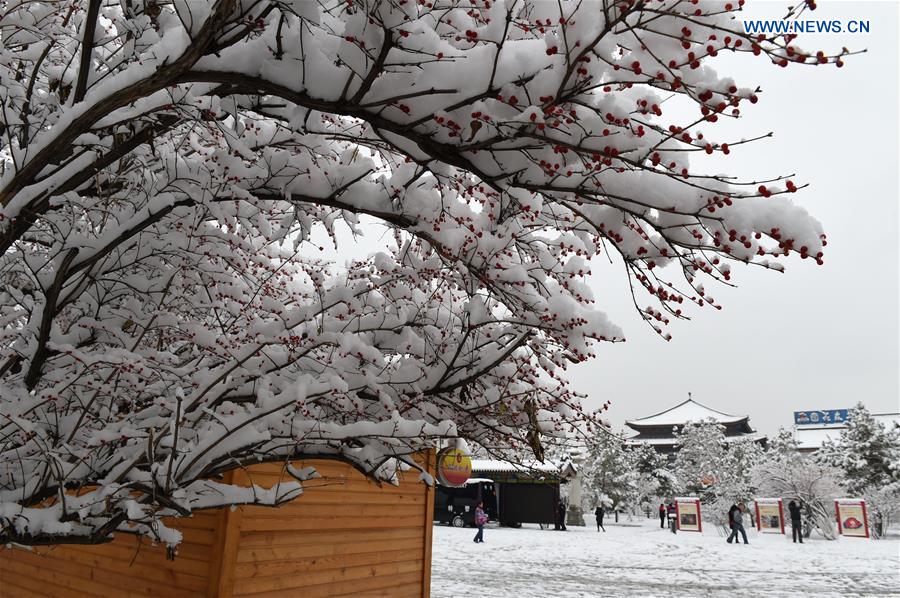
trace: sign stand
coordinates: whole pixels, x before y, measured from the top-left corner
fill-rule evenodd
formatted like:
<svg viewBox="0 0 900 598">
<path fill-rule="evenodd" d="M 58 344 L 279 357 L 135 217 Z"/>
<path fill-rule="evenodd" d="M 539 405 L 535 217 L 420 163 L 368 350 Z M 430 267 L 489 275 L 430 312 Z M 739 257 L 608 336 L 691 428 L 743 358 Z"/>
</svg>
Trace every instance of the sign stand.
<svg viewBox="0 0 900 598">
<path fill-rule="evenodd" d="M 689 531 L 702 532 L 702 523 L 700 499 L 696 497 L 676 497 L 675 501 L 677 529 L 681 531 Z"/>
<path fill-rule="evenodd" d="M 835 500 L 835 506 L 838 529 L 838 533 L 843 536 L 869 538 L 870 536 L 865 500 L 861 499 L 844 498 Z"/>
<path fill-rule="evenodd" d="M 755 509 L 757 530 L 761 533 L 785 533 L 785 524 L 783 510 L 783 502 L 781 498 L 759 498 L 755 500 Z"/>
</svg>

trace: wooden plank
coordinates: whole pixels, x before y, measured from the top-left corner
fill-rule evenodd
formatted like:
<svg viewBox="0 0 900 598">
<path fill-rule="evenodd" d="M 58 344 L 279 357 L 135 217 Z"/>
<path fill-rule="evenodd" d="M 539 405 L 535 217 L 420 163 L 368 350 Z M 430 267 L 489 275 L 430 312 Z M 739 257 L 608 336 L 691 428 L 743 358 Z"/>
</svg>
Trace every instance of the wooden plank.
<svg viewBox="0 0 900 598">
<path fill-rule="evenodd" d="M 21 594 L 10 593 L 9 596 L 26 596 L 29 591 L 43 598 L 69 598 L 75 594 L 72 589 L 57 585 L 49 581 L 47 576 L 42 576 L 35 568 L 31 568 L 32 573 L 22 573 L 27 570 L 25 565 L 21 563 L 13 563 L 12 568 L 7 568 L 8 563 L 0 556 L 0 596 L 6 598 L 8 585 L 12 581 L 16 587 L 21 590 Z M 80 594 L 86 596 L 93 596 L 93 594 Z"/>
<path fill-rule="evenodd" d="M 46 598 L 48 594 L 43 587 L 40 594 L 37 589 L 33 590 L 18 585 L 20 580 L 13 576 L 8 576 L 12 579 L 5 579 L 0 576 L 0 596 L 7 598 Z M 44 587 L 45 583 L 35 584 Z"/>
<path fill-rule="evenodd" d="M 211 530 L 202 529 L 182 529 L 183 541 L 193 544 L 198 544 L 206 547 L 210 547 L 213 545 L 215 538 L 215 532 Z"/>
<path fill-rule="evenodd" d="M 280 509 L 247 507 L 242 509 L 243 521 L 272 520 L 282 521 L 289 517 L 304 518 L 311 518 L 325 522 L 330 520 L 343 518 L 345 513 L 351 513 L 355 517 L 380 518 L 401 518 L 405 517 L 425 519 L 423 505 L 360 504 L 349 500 L 340 509 L 333 504 L 303 504 L 301 508 L 293 509 Z"/>
<path fill-rule="evenodd" d="M 329 584 L 356 579 L 363 579 L 372 583 L 374 588 L 375 578 L 384 577 L 389 578 L 389 583 L 395 586 L 394 576 L 406 573 L 416 573 L 421 580 L 422 563 L 419 559 L 412 561 L 391 563 L 347 568 L 294 575 L 287 575 L 258 578 L 247 578 L 235 580 L 235 596 L 250 593 L 293 589 L 297 591 L 301 588 L 305 597 L 308 586 L 319 584 Z"/>
<path fill-rule="evenodd" d="M 432 561 L 432 543 L 434 504 L 436 489 L 432 486 L 426 486 L 426 499 L 424 507 L 425 511 L 425 517 L 423 560 L 423 574 L 421 586 L 418 594 L 423 598 L 428 598 L 430 595 L 430 588 Z M 434 476 L 436 472 L 436 455 L 434 449 L 429 449 L 423 456 L 425 460 L 424 466 L 426 470 Z"/>
<path fill-rule="evenodd" d="M 99 554 L 88 546 L 66 546 L 53 552 L 51 558 L 55 560 L 62 560 L 86 566 L 93 572 L 103 571 L 123 576 L 127 579 L 134 578 L 145 580 L 152 583 L 183 589 L 198 591 L 203 591 L 206 587 L 206 576 L 193 575 L 166 566 L 173 561 L 166 562 L 161 566 L 157 564 L 144 564 L 136 561 L 132 565 L 129 560 Z"/>
<path fill-rule="evenodd" d="M 401 528 L 407 527 L 421 529 L 424 524 L 424 519 L 420 513 L 414 516 L 398 517 L 393 518 L 387 517 L 378 518 L 364 517 L 349 517 L 336 514 L 328 517 L 306 518 L 308 517 L 278 519 L 272 518 L 247 518 L 242 522 L 241 531 L 274 531 L 281 530 L 285 531 L 298 530 L 326 529 L 341 530 Z"/>
<path fill-rule="evenodd" d="M 236 567 L 235 575 L 238 579 L 300 574 L 326 571 L 336 569 L 405 561 L 413 561 L 420 557 L 421 550 L 403 550 L 385 550 L 374 552 L 326 556 L 305 557 L 297 557 L 286 560 L 240 564 Z"/>
<path fill-rule="evenodd" d="M 216 541 L 212 549 L 213 556 L 208 583 L 207 596 L 211 598 L 220 597 L 230 597 L 234 594 L 235 566 L 240 538 L 240 533 L 243 515 L 243 508 L 225 508 L 221 510 L 216 533 Z M 247 485 L 247 478 L 244 470 L 234 470 L 227 475 L 228 483 Z"/>
<path fill-rule="evenodd" d="M 289 504 L 279 507 L 278 511 L 300 511 L 308 505 L 340 505 L 349 503 L 356 504 L 387 505 L 401 504 L 406 505 L 422 505 L 426 500 L 426 493 L 423 487 L 422 491 L 399 493 L 389 493 L 383 492 L 378 489 L 354 491 L 350 490 L 339 492 L 320 492 L 312 491 L 306 492 Z M 249 507 L 254 510 L 264 510 L 264 507 Z"/>
<path fill-rule="evenodd" d="M 424 547 L 422 537 L 408 539 L 386 540 L 371 542 L 358 542 L 350 544 L 326 543 L 304 544 L 270 547 L 246 548 L 242 546 L 238 553 L 237 563 L 241 564 L 288 560 L 296 558 L 323 557 L 338 555 L 347 555 L 390 550 L 422 551 Z"/>
<path fill-rule="evenodd" d="M 107 544 L 87 546 L 69 545 L 65 550 L 72 550 L 103 557 L 118 559 L 123 561 L 125 567 L 129 566 L 132 562 L 136 565 L 150 566 L 160 568 L 164 568 L 194 576 L 207 577 L 209 570 L 209 563 L 181 556 L 177 556 L 175 560 L 168 560 L 164 550 L 161 546 L 153 547 L 146 542 L 142 544 L 125 544 L 117 542 Z"/>
<path fill-rule="evenodd" d="M 422 531 L 419 527 L 407 528 L 368 529 L 346 530 L 308 530 L 292 531 L 286 530 L 282 532 L 274 531 L 254 531 L 242 530 L 240 545 L 242 549 L 258 547 L 272 547 L 288 545 L 333 543 L 338 544 L 372 541 L 383 541 L 422 537 Z"/>
<path fill-rule="evenodd" d="M 191 596 L 191 591 L 176 586 L 174 581 L 160 580 L 159 574 L 153 575 L 153 580 L 141 574 L 130 573 L 126 570 L 120 571 L 111 571 L 102 567 L 109 566 L 92 558 L 68 549 L 68 547 L 58 547 L 48 556 L 38 556 L 22 551 L 16 556 L 19 560 L 40 569 L 39 579 L 50 572 L 64 576 L 65 582 L 54 579 L 54 583 L 68 587 L 72 587 L 69 581 L 78 585 L 72 589 L 89 591 L 102 596 L 107 595 L 112 591 L 125 592 L 129 595 L 142 596 Z"/>
<path fill-rule="evenodd" d="M 278 590 L 267 592 L 249 594 L 243 594 L 255 598 L 294 598 L 298 596 L 305 598 L 331 598 L 335 596 L 374 597 L 398 598 L 406 595 L 417 596 L 421 586 L 421 581 L 417 573 L 408 573 L 389 578 L 367 579 L 304 587 L 299 593 L 297 589 Z M 415 588 L 410 595 L 406 593 L 410 587 Z"/>
<path fill-rule="evenodd" d="M 46 583 L 49 595 L 67 598 L 71 596 L 106 596 L 110 589 L 104 585 L 95 583 L 88 576 L 90 572 L 82 571 L 81 576 L 75 575 L 56 567 L 54 562 L 42 561 L 35 562 L 33 559 L 45 558 L 14 549 L 18 552 L 14 555 L 5 555 L 2 559 L 2 566 L 5 572 L 9 572 L 20 578 L 32 580 L 39 584 Z M 50 593 L 56 591 L 59 587 L 59 594 Z"/>
</svg>

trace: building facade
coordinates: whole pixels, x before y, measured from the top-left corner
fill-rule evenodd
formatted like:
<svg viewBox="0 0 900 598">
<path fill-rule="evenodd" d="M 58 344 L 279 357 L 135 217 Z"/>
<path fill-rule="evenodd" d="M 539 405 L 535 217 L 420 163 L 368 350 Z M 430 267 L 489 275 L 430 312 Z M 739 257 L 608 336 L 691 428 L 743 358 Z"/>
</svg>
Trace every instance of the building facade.
<svg viewBox="0 0 900 598">
<path fill-rule="evenodd" d="M 820 449 L 826 440 L 837 440 L 840 435 L 847 427 L 850 409 L 843 409 L 794 411 L 794 437 L 799 451 L 805 453 L 811 453 Z M 900 425 L 900 413 L 873 413 L 872 418 L 889 428 L 896 425 Z"/>
<path fill-rule="evenodd" d="M 696 423 L 707 420 L 712 420 L 725 427 L 724 433 L 727 441 L 750 439 L 760 443 L 765 443 L 765 436 L 752 429 L 749 423 L 749 416 L 730 415 L 713 409 L 693 400 L 689 395 L 688 400 L 662 412 L 642 418 L 625 422 L 627 426 L 637 433 L 626 439 L 626 444 L 635 445 L 643 444 L 652 446 L 659 453 L 672 457 L 678 450 L 675 434 L 689 423 Z"/>
</svg>

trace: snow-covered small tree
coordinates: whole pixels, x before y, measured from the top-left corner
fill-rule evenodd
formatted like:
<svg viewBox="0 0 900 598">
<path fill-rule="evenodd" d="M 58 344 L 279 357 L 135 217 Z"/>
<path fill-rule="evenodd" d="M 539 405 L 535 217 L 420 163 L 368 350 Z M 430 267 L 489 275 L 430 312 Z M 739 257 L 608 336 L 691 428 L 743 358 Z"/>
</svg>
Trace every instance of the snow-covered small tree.
<svg viewBox="0 0 900 598">
<path fill-rule="evenodd" d="M 856 407 L 850 410 L 847 426 L 836 440 L 826 439 L 816 456 L 821 462 L 836 468 L 841 472 L 842 483 L 851 495 L 860 496 L 869 488 L 885 486 L 900 479 L 900 427 L 893 425 L 889 427 L 874 419 L 866 407 L 860 402 Z"/>
<path fill-rule="evenodd" d="M 726 440 L 723 426 L 710 419 L 699 422 L 689 423 L 676 433 L 678 444 L 674 467 L 676 476 L 684 493 L 699 496 L 706 509 L 708 519 L 721 526 L 727 523 L 727 512 L 730 505 L 737 502 L 750 500 L 756 495 L 750 468 L 757 462 L 762 451 L 760 445 L 751 439 Z"/>
<path fill-rule="evenodd" d="M 862 495 L 866 502 L 868 515 L 870 520 L 870 526 L 876 538 L 883 537 L 887 532 L 900 518 L 900 480 L 884 485 L 871 486 L 865 489 Z"/>
<path fill-rule="evenodd" d="M 816 455 L 819 462 L 839 470 L 841 482 L 850 496 L 866 498 L 869 508 L 869 515 L 873 528 L 878 535 L 883 535 L 890 524 L 900 512 L 900 427 L 895 424 L 888 426 L 874 419 L 864 404 L 860 403 L 850 411 L 847 427 L 836 440 L 827 439 Z"/>
<path fill-rule="evenodd" d="M 763 457 L 752 469 L 753 481 L 762 495 L 772 497 L 779 497 L 785 500 L 799 499 L 805 507 L 805 533 L 808 537 L 814 527 L 827 539 L 835 539 L 837 535 L 835 526 L 834 499 L 843 492 L 834 468 L 822 464 L 819 460 L 799 452 L 793 436 L 789 431 L 781 429 L 775 438 L 771 440 Z"/>
<path fill-rule="evenodd" d="M 583 462 L 582 482 L 583 486 L 583 499 L 590 507 L 603 504 L 612 509 L 622 509 L 634 500 L 640 477 L 637 467 L 634 453 L 626 448 L 621 437 L 602 430 L 588 445 Z"/>
<path fill-rule="evenodd" d="M 635 501 L 640 504 L 653 498 L 670 497 L 674 494 L 677 487 L 677 480 L 666 457 L 655 450 L 652 446 L 645 444 L 630 446 L 628 450 L 633 453 L 633 461 L 639 476 Z"/>
<path fill-rule="evenodd" d="M 619 256 L 640 316 L 661 333 L 669 319 L 687 317 L 687 305 L 717 305 L 707 284 L 730 280 L 735 263 L 781 270 L 781 258 L 793 254 L 821 263 L 826 238 L 820 225 L 788 198 L 804 185 L 782 175 L 738 179 L 705 158 L 737 154 L 752 132 L 732 142 L 715 123 L 745 115 L 759 99 L 758 83 L 716 68 L 725 53 L 785 65 L 842 63 L 842 56 L 801 49 L 789 35 L 753 36 L 740 25 L 741 0 L 682 1 L 408 0 L 122 0 L 0 0 L 0 543 L 101 542 L 117 530 L 178 542 L 161 524 L 163 516 L 189 516 L 194 509 L 253 502 L 275 505 L 301 493 L 299 480 L 270 492 L 221 484 L 223 472 L 263 460 L 285 462 L 298 457 L 342 458 L 372 476 L 391 481 L 399 467 L 413 466 L 410 455 L 445 437 L 463 436 L 489 448 L 527 448 L 542 458 L 542 437 L 597 423 L 565 380 L 565 367 L 592 357 L 597 343 L 622 341 L 622 332 L 599 311 L 587 282 L 590 258 L 600 252 Z M 324 246 L 366 232 L 365 221 L 387 228 L 372 256 L 347 243 L 340 264 L 323 259 Z M 811 2 L 788 9 L 788 19 L 802 16 Z"/>
</svg>

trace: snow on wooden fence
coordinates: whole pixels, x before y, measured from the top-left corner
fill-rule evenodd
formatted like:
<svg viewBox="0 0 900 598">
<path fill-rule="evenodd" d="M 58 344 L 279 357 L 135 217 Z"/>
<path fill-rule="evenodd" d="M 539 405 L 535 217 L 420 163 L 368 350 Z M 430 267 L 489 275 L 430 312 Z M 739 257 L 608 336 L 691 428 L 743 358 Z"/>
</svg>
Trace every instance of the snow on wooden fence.
<svg viewBox="0 0 900 598">
<path fill-rule="evenodd" d="M 58 546 L 50 548 L 0 550 L 0 594 L 5 598 L 19 597 L 140 596 L 302 596 L 306 597 L 350 595 L 427 596 L 430 588 L 431 542 L 434 490 L 418 481 L 418 472 L 403 473 L 400 486 L 378 486 L 347 464 L 335 461 L 306 461 L 295 464 L 301 467 L 314 465 L 323 477 L 306 483 L 303 496 L 278 508 L 244 507 L 199 513 L 176 524 L 185 535 L 175 560 L 167 560 L 164 548 L 122 533 L 111 543 L 97 546 Z M 233 473 L 238 483 L 252 482 L 266 488 L 283 479 L 281 464 L 261 464 Z M 434 472 L 434 455 L 431 451 L 416 458 Z"/>
</svg>

